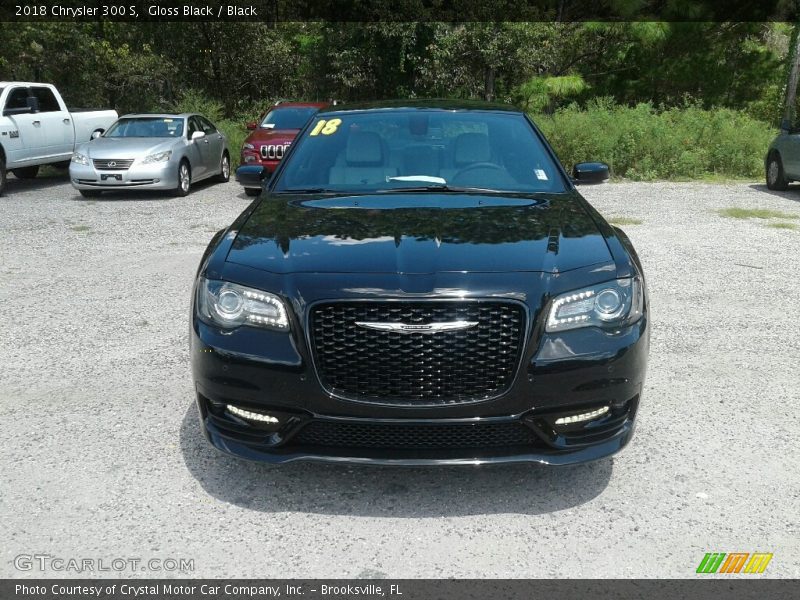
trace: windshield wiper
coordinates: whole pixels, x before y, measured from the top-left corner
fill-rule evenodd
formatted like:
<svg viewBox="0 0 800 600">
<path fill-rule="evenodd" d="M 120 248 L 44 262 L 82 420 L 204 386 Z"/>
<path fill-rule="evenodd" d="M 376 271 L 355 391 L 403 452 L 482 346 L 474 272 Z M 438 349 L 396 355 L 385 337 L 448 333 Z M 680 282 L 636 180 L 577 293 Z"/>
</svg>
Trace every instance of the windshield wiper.
<svg viewBox="0 0 800 600">
<path fill-rule="evenodd" d="M 317 187 L 313 188 L 296 188 L 280 190 L 277 190 L 272 193 L 277 194 L 290 193 L 303 194 L 311 194 L 334 193 L 340 193 L 335 190 L 330 189 L 321 187 Z"/>
<path fill-rule="evenodd" d="M 505 191 L 496 189 L 472 187 L 453 186 L 446 184 L 431 184 L 433 185 L 403 187 L 382 189 L 377 191 L 383 193 L 403 193 L 426 192 L 445 192 L 468 193 L 472 192 L 483 193 L 501 193 Z"/>
</svg>

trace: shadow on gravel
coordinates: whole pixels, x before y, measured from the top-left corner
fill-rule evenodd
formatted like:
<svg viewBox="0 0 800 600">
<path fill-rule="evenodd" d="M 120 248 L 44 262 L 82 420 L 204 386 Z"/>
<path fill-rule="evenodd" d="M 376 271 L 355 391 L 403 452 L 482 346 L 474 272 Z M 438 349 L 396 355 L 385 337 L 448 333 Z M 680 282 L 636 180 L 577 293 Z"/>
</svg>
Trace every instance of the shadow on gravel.
<svg viewBox="0 0 800 600">
<path fill-rule="evenodd" d="M 300 512 L 339 515 L 416 518 L 504 513 L 539 514 L 568 509 L 582 504 L 598 496 L 607 486 L 612 473 L 612 460 L 605 460 L 573 467 L 549 468 L 533 465 L 415 468 L 326 465 L 314 463 L 291 463 L 280 467 L 234 459 L 223 455 L 208 444 L 201 432 L 196 409 L 192 402 L 183 418 L 180 431 L 181 448 L 187 468 L 207 493 L 218 499 L 241 507 L 264 512 Z"/>
<path fill-rule="evenodd" d="M 750 184 L 748 187 L 756 191 L 765 193 L 785 199 L 791 200 L 796 202 L 800 202 L 800 186 L 790 185 L 788 190 L 783 192 L 770 190 L 768 188 L 765 184 Z"/>
<path fill-rule="evenodd" d="M 69 183 L 69 178 L 66 170 L 62 171 L 55 171 L 51 174 L 43 174 L 31 179 L 18 179 L 9 173 L 7 181 L 7 188 L 3 194 L 9 197 L 16 193 L 20 193 L 47 189 L 63 185 Z"/>
<path fill-rule="evenodd" d="M 75 188 L 70 189 L 74 200 L 81 202 L 104 202 L 127 201 L 162 201 L 176 199 L 173 193 L 168 190 L 109 190 L 103 190 L 102 194 L 96 197 L 84 198 Z M 210 179 L 206 179 L 192 184 L 190 192 L 186 198 L 191 199 L 192 195 L 207 188 L 217 185 L 224 185 Z"/>
</svg>

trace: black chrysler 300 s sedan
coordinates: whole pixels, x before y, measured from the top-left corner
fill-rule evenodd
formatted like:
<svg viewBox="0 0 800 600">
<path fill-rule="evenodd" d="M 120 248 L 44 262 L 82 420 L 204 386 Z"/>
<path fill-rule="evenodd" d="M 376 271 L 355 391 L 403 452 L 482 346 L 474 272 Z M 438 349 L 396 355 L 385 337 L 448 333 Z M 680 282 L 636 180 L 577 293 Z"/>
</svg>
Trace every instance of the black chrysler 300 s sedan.
<svg viewBox="0 0 800 600">
<path fill-rule="evenodd" d="M 647 294 L 640 262 L 625 233 L 607 223 L 578 193 L 544 138 L 525 114 L 503 105 L 405 102 L 329 108 L 317 114 L 300 134 L 259 198 L 212 240 L 202 260 L 194 289 L 191 344 L 198 406 L 204 433 L 215 447 L 234 456 L 277 463 L 302 459 L 392 464 L 471 464 L 527 461 L 560 465 L 596 459 L 615 453 L 630 441 L 644 380 L 649 341 Z M 576 183 L 608 178 L 606 165 L 584 162 L 572 173 Z M 238 177 L 259 183 L 259 167 L 242 167 Z"/>
</svg>

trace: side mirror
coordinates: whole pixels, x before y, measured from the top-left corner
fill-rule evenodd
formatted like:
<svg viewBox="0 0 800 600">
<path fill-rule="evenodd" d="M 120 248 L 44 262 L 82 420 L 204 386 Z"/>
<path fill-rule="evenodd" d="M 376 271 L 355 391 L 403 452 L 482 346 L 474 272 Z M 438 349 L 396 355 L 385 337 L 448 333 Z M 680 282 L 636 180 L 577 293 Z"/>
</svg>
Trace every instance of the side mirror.
<svg viewBox="0 0 800 600">
<path fill-rule="evenodd" d="M 98 138 L 102 136 L 102 132 L 100 131 L 94 131 L 91 135 L 91 139 L 93 140 Z"/>
<path fill-rule="evenodd" d="M 254 121 L 253 121 L 246 123 L 246 129 L 249 130 L 253 130 L 257 129 L 258 125 L 258 123 Z"/>
<path fill-rule="evenodd" d="M 194 141 L 205 137 L 205 133 L 201 131 L 196 131 L 192 133 L 191 140 Z"/>
<path fill-rule="evenodd" d="M 788 133 L 789 132 L 793 129 L 790 120 L 786 118 L 785 118 L 781 120 L 780 126 L 780 130 Z"/>
<path fill-rule="evenodd" d="M 572 176 L 573 180 L 576 184 L 588 184 L 601 183 L 609 179 L 610 175 L 610 170 L 607 164 L 600 162 L 577 163 L 573 168 Z"/>
</svg>

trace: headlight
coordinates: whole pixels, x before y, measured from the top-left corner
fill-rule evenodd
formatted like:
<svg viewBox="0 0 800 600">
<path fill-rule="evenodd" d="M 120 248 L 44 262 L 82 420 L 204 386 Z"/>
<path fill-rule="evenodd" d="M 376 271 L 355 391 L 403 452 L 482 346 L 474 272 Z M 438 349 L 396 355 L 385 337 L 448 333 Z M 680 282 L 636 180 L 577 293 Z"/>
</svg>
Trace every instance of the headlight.
<svg viewBox="0 0 800 600">
<path fill-rule="evenodd" d="M 256 147 L 252 144 L 248 143 L 244 143 L 242 147 L 242 150 L 254 150 L 255 148 Z"/>
<path fill-rule="evenodd" d="M 168 161 L 171 157 L 173 151 L 166 151 L 146 156 L 142 161 L 144 164 L 148 164 Z"/>
<path fill-rule="evenodd" d="M 554 332 L 586 327 L 602 327 L 627 325 L 635 322 L 642 316 L 644 299 L 641 280 L 637 278 L 627 278 L 589 287 L 557 296 L 553 301 L 547 320 L 546 332 Z"/>
<path fill-rule="evenodd" d="M 72 155 L 71 161 L 78 164 L 89 166 L 90 164 L 89 158 L 85 155 L 77 152 Z"/>
<path fill-rule="evenodd" d="M 231 329 L 244 325 L 259 327 L 281 331 L 288 331 L 289 325 L 286 308 L 281 299 L 274 294 L 228 282 L 201 278 L 198 287 L 197 307 L 200 318 L 212 324 Z"/>
</svg>

